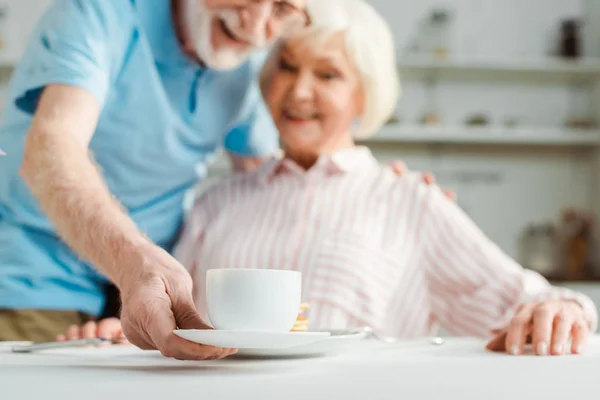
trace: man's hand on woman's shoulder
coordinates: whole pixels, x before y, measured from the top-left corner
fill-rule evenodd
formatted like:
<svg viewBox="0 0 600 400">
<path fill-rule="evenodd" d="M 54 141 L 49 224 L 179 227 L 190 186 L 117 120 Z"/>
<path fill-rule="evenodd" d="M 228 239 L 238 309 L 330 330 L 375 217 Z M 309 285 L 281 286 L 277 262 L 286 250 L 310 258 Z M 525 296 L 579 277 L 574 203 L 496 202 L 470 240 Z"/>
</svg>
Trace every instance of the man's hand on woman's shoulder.
<svg viewBox="0 0 600 400">
<path fill-rule="evenodd" d="M 393 161 L 388 164 L 398 176 L 401 176 L 408 172 L 409 170 L 407 166 L 404 162 L 400 161 Z M 434 175 L 430 172 L 426 172 L 422 174 L 422 176 L 424 182 L 429 185 L 435 184 L 436 180 Z M 448 190 L 444 190 L 444 192 L 449 199 L 456 202 L 456 194 L 453 192 Z"/>
</svg>

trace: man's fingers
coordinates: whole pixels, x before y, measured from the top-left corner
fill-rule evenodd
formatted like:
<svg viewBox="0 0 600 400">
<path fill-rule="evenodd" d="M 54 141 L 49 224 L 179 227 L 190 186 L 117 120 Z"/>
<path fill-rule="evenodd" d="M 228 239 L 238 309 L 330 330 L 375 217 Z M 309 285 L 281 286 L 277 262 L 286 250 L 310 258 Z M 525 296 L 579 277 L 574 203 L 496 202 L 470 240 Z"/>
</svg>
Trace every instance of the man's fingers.
<svg viewBox="0 0 600 400">
<path fill-rule="evenodd" d="M 170 335 L 164 343 L 159 349 L 164 356 L 167 357 L 183 360 L 201 360 L 216 359 L 224 357 L 223 353 L 223 349 L 199 344 L 181 338 L 172 333 Z"/>
<path fill-rule="evenodd" d="M 423 179 L 425 183 L 429 185 L 435 183 L 435 178 L 433 174 L 429 172 L 425 172 L 423 175 Z"/>
<path fill-rule="evenodd" d="M 389 164 L 393 170 L 396 175 L 403 175 L 408 169 L 405 163 L 401 161 L 395 161 Z"/>
<path fill-rule="evenodd" d="M 572 341 L 572 347 L 571 352 L 574 354 L 582 354 L 585 350 L 587 346 L 587 342 L 589 337 L 589 330 L 588 325 L 583 318 L 578 318 L 574 323 L 572 327 L 571 333 Z"/>
<path fill-rule="evenodd" d="M 140 314 L 148 311 L 139 309 L 135 313 L 136 318 L 133 318 L 131 313 L 128 308 L 124 308 L 121 314 L 121 320 L 123 335 L 133 345 L 143 350 L 157 350 L 158 348 L 152 341 L 149 336 L 144 327 L 140 325 L 141 323 Z"/>
<path fill-rule="evenodd" d="M 533 310 L 536 305 L 534 304 L 526 304 L 519 310 L 511 322 L 507 334 L 505 347 L 509 354 L 516 355 L 523 354 L 526 336 L 530 333 Z"/>
<path fill-rule="evenodd" d="M 449 190 L 445 190 L 444 193 L 448 199 L 453 200 L 451 201 L 456 201 L 457 197 L 455 192 Z"/>
<path fill-rule="evenodd" d="M 177 327 L 181 329 L 212 329 L 204 323 L 197 311 L 193 301 L 191 294 L 188 296 L 181 296 L 173 300 L 173 313 Z"/>
<path fill-rule="evenodd" d="M 554 324 L 552 338 L 551 353 L 554 355 L 564 355 L 568 339 L 573 326 L 573 316 L 567 312 L 563 309 L 555 316 L 554 320 Z"/>
<path fill-rule="evenodd" d="M 127 341 L 137 347 L 143 350 L 157 350 L 157 347 L 147 339 L 143 337 L 136 332 L 124 331 L 124 335 Z"/>
<path fill-rule="evenodd" d="M 151 308 L 152 320 L 146 319 L 145 327 L 152 341 L 165 357 L 174 358 L 184 360 L 203 360 L 218 357 L 222 349 L 202 345 L 183 339 L 172 333 L 177 327 L 176 320 L 169 301 L 164 298 L 154 302 Z M 197 320 L 189 314 L 189 309 L 178 309 L 179 315 L 186 327 L 180 326 L 183 329 L 203 329 L 207 326 L 202 323 L 199 316 Z M 181 308 L 182 301 L 175 301 L 172 308 L 175 309 L 177 304 Z"/>
<path fill-rule="evenodd" d="M 172 295 L 173 307 L 173 313 L 177 327 L 180 329 L 213 329 L 203 322 L 194 305 L 192 294 L 180 293 L 180 296 Z M 192 359 L 219 359 L 228 356 L 230 351 L 229 349 L 216 348 L 211 346 L 204 346 L 196 343 L 190 342 L 171 333 L 171 343 L 175 346 L 186 346 L 181 348 L 188 356 L 180 354 L 177 358 Z"/>
<path fill-rule="evenodd" d="M 553 328 L 554 318 L 558 310 L 558 306 L 548 305 L 542 305 L 535 308 L 533 312 L 533 316 L 532 339 L 534 351 L 537 355 L 545 355 L 549 354 Z"/>
</svg>

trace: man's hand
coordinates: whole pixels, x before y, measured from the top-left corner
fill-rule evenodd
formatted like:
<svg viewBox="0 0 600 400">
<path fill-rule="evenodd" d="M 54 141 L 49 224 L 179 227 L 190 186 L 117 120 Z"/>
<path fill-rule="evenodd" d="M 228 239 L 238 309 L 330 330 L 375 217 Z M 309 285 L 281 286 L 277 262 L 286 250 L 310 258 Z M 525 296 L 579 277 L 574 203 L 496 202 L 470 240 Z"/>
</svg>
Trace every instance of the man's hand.
<svg viewBox="0 0 600 400">
<path fill-rule="evenodd" d="M 267 159 L 267 157 L 255 157 L 241 156 L 228 152 L 228 156 L 230 160 L 234 171 L 237 172 L 245 172 L 252 171 L 256 169 L 262 165 Z"/>
<path fill-rule="evenodd" d="M 505 351 L 513 355 L 524 354 L 524 346 L 529 337 L 536 355 L 564 355 L 569 339 L 571 339 L 571 353 L 580 354 L 584 352 L 589 334 L 589 325 L 582 307 L 574 301 L 566 300 L 551 300 L 549 301 L 524 304 L 519 310 L 506 330 L 498 332 L 497 336 L 488 343 L 487 349 L 493 351 Z"/>
<path fill-rule="evenodd" d="M 128 340 L 133 344 L 143 349 L 158 349 L 164 356 L 188 360 L 196 360 L 219 359 L 234 354 L 235 350 L 205 346 L 182 339 L 172 332 L 176 329 L 212 329 L 202 321 L 195 308 L 192 293 L 192 280 L 188 272 L 173 258 L 165 251 L 155 246 L 143 250 L 142 268 L 137 269 L 135 274 L 126 276 L 119 284 L 123 306 L 121 317 L 122 328 Z"/>
<path fill-rule="evenodd" d="M 408 169 L 405 163 L 401 161 L 394 161 L 389 164 L 396 174 L 400 176 L 406 173 Z M 430 185 L 435 183 L 435 179 L 434 175 L 426 171 L 423 175 L 423 180 L 426 184 Z M 444 190 L 444 192 L 449 199 L 456 202 L 456 194 L 453 192 L 448 190 Z"/>
</svg>

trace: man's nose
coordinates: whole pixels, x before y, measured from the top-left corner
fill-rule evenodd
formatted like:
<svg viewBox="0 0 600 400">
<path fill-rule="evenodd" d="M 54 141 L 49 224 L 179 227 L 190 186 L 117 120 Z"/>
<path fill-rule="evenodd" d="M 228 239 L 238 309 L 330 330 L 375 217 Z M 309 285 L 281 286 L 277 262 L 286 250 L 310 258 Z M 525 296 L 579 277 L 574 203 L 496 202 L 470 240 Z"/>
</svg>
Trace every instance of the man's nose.
<svg viewBox="0 0 600 400">
<path fill-rule="evenodd" d="M 253 37 L 258 37 L 266 35 L 267 26 L 272 15 L 273 9 L 273 5 L 271 1 L 255 1 L 243 10 L 241 12 L 241 19 L 243 32 L 247 35 Z"/>
</svg>

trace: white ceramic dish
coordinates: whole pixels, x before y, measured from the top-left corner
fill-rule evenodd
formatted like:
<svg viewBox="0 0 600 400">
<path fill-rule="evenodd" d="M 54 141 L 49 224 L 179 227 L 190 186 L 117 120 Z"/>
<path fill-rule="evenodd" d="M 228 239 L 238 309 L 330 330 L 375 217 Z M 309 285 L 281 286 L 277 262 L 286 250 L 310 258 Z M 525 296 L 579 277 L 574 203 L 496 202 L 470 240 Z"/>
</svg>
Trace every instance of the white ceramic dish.
<svg viewBox="0 0 600 400">
<path fill-rule="evenodd" d="M 364 339 L 367 335 L 365 332 L 332 332 L 332 335 L 324 340 L 307 344 L 287 348 L 275 349 L 243 349 L 239 350 L 236 356 L 240 357 L 259 358 L 276 358 L 299 357 L 312 357 L 328 355 L 340 353 L 351 350 L 357 341 Z"/>
<path fill-rule="evenodd" d="M 280 349 L 309 344 L 327 339 L 331 334 L 328 332 L 268 332 L 243 331 L 205 330 L 175 330 L 174 333 L 184 339 L 201 344 L 225 348 L 248 349 Z"/>
</svg>

